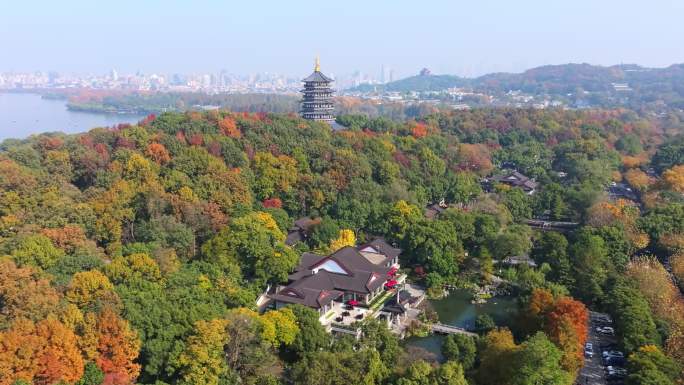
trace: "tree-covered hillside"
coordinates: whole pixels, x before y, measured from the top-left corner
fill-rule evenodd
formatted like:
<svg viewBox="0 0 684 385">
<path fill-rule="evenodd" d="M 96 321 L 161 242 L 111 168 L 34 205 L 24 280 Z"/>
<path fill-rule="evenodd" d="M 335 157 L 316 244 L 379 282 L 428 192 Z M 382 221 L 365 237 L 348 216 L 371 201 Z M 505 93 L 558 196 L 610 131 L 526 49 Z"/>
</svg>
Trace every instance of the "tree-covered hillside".
<svg viewBox="0 0 684 385">
<path fill-rule="evenodd" d="M 620 346 L 629 356 L 629 384 L 674 384 L 681 380 L 684 349 L 684 300 L 661 262 L 670 261 L 680 275 L 684 237 L 684 125 L 677 114 L 643 117 L 627 110 L 583 111 L 498 109 L 448 112 L 404 122 L 348 114 L 337 119 L 349 129 L 333 132 L 327 124 L 304 121 L 294 115 L 216 111 L 153 114 L 136 125 L 94 129 L 79 135 L 50 134 L 3 142 L 0 148 L 0 384 L 281 384 L 476 384 L 481 385 L 572 384 L 584 361 L 582 347 L 587 338 L 587 307 L 612 313 Z M 518 314 L 510 330 L 481 322 L 480 337 L 448 337 L 442 348 L 444 360 L 438 363 L 405 348 L 381 323 L 368 321 L 360 339 L 332 338 L 320 325 L 316 311 L 298 306 L 256 313 L 256 298 L 270 285 L 283 284 L 305 251 L 325 253 L 346 242 L 363 242 L 379 235 L 403 249 L 400 263 L 412 282 L 426 286 L 431 296 L 442 296 L 444 286 L 477 287 L 499 276 L 519 301 Z M 516 169 L 539 183 L 534 195 L 500 183 L 485 183 L 485 177 L 505 174 L 504 166 Z M 307 240 L 292 247 L 285 244 L 286 233 L 300 216 L 320 217 Z M 537 232 L 524 224 L 530 218 L 578 222 L 578 228 L 567 233 Z M 528 254 L 538 266 L 494 267 L 498 260 Z M 436 218 L 425 217 L 425 206 L 443 199 L 450 207 Z M 617 186 L 633 191 L 636 201 L 625 200 L 611 192 Z"/>
<path fill-rule="evenodd" d="M 565 99 L 570 95 L 573 100 L 580 98 L 590 106 L 611 108 L 624 106 L 636 109 L 663 104 L 680 109 L 684 108 L 684 65 L 677 64 L 664 68 L 647 68 L 634 65 L 619 65 L 607 67 L 584 64 L 564 64 L 562 65 L 548 65 L 527 70 L 521 73 L 498 73 L 488 74 L 475 78 L 461 78 L 450 75 L 418 75 L 381 85 L 362 85 L 351 90 L 361 92 L 398 92 L 405 93 L 412 92 L 443 91 L 449 88 L 462 87 L 490 95 L 502 95 L 510 91 L 521 91 L 530 95 L 549 96 Z M 615 88 L 615 84 L 626 85 L 628 89 Z"/>
</svg>

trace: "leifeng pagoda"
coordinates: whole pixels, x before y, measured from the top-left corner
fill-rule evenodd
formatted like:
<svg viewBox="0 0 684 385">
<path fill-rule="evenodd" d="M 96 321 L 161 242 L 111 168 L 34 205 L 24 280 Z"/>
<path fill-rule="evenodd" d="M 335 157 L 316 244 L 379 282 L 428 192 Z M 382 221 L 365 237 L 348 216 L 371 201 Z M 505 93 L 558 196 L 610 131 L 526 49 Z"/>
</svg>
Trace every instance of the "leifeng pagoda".
<svg viewBox="0 0 684 385">
<path fill-rule="evenodd" d="M 302 80 L 304 84 L 304 89 L 302 90 L 303 96 L 302 104 L 300 113 L 303 118 L 308 120 L 323 121 L 332 124 L 334 121 L 332 96 L 334 91 L 329 85 L 334 80 L 324 75 L 320 70 L 319 58 L 316 58 L 314 72 L 309 76 Z"/>
</svg>

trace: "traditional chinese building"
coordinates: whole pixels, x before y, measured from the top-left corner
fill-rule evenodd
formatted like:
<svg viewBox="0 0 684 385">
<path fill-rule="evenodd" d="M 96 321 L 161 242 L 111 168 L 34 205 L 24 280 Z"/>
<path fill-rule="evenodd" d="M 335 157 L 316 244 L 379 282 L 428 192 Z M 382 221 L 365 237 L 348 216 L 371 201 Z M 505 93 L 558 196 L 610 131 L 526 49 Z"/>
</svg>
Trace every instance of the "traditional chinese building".
<svg viewBox="0 0 684 385">
<path fill-rule="evenodd" d="M 382 237 L 371 242 L 358 247 L 346 246 L 328 256 L 324 256 L 311 253 L 303 253 L 300 263 L 295 272 L 289 276 L 289 283 L 270 296 L 277 308 L 291 304 L 301 304 L 318 310 L 322 317 L 333 308 L 334 302 L 341 304 L 351 301 L 365 307 L 389 287 L 396 285 L 395 275 L 399 267 L 398 257 L 402 250 L 390 246 Z"/>
<path fill-rule="evenodd" d="M 301 117 L 308 120 L 322 121 L 333 124 L 334 120 L 333 112 L 334 108 L 332 98 L 334 91 L 330 85 L 334 80 L 324 75 L 320 70 L 320 65 L 317 57 L 315 64 L 314 72 L 306 78 L 302 80 L 305 87 L 301 90 L 303 97 L 301 104 Z"/>
</svg>

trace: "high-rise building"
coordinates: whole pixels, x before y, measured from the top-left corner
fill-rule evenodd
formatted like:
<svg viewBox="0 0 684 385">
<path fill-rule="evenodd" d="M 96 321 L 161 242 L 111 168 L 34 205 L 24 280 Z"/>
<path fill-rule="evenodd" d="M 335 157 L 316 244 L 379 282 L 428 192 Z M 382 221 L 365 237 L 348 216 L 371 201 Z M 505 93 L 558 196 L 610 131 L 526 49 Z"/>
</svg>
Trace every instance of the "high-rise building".
<svg viewBox="0 0 684 385">
<path fill-rule="evenodd" d="M 330 86 L 333 80 L 323 74 L 320 70 L 319 58 L 316 58 L 314 72 L 306 78 L 302 80 L 304 87 L 301 91 L 303 94 L 300 113 L 303 118 L 308 120 L 323 121 L 333 124 L 334 118 L 333 112 L 334 108 L 332 98 L 334 91 Z"/>
</svg>

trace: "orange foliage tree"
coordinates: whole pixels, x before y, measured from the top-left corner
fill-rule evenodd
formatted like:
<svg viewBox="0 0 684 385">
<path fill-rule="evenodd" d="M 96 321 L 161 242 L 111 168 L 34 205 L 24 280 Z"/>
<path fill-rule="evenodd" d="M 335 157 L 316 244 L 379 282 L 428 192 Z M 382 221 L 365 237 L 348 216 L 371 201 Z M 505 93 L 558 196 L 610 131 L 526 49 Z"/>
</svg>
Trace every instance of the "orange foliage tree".
<svg viewBox="0 0 684 385">
<path fill-rule="evenodd" d="M 540 329 L 544 329 L 550 340 L 558 346 L 563 353 L 562 366 L 570 372 L 576 372 L 581 366 L 583 362 L 583 347 L 587 339 L 588 311 L 584 304 L 569 297 L 563 296 L 555 298 L 549 290 L 543 289 L 534 289 L 527 306 L 527 310 L 524 314 L 527 328 L 527 332 L 531 334 Z"/>
<path fill-rule="evenodd" d="M 625 168 L 629 169 L 638 167 L 644 164 L 648 161 L 648 153 L 644 152 L 643 153 L 633 156 L 626 155 L 622 156 L 622 163 Z"/>
<path fill-rule="evenodd" d="M 36 335 L 34 322 L 26 319 L 19 319 L 7 330 L 0 333 L 0 385 L 10 385 L 15 381 L 21 379 L 28 382 L 32 382 L 37 372 L 37 368 L 36 361 L 42 349 L 42 343 L 40 337 Z"/>
<path fill-rule="evenodd" d="M 147 147 L 145 153 L 149 157 L 158 164 L 164 164 L 168 163 L 171 159 L 170 155 L 168 151 L 165 146 L 159 143 L 150 143 Z"/>
<path fill-rule="evenodd" d="M 51 228 L 42 230 L 42 234 L 50 238 L 55 246 L 69 253 L 73 252 L 77 248 L 86 244 L 87 240 L 83 228 L 77 225 L 67 225 L 60 228 Z"/>
<path fill-rule="evenodd" d="M 129 326 L 128 322 L 120 317 L 110 309 L 105 309 L 98 315 L 97 326 L 99 335 L 97 344 L 98 356 L 96 362 L 98 366 L 105 374 L 105 380 L 104 384 L 109 385 L 117 384 L 124 385 L 133 383 L 139 374 L 140 370 L 140 365 L 134 362 L 139 352 L 140 342 L 136 333 Z"/>
<path fill-rule="evenodd" d="M 412 124 L 411 125 L 411 134 L 416 138 L 421 138 L 426 136 L 428 132 L 427 126 L 423 123 L 417 122 Z"/>
<path fill-rule="evenodd" d="M 547 315 L 546 332 L 550 339 L 563 351 L 564 355 L 562 362 L 563 367 L 572 373 L 576 372 L 582 366 L 583 360 L 583 347 L 587 339 L 587 327 L 589 315 L 587 309 L 583 303 L 568 297 L 560 297 L 555 302 L 552 308 Z"/>
<path fill-rule="evenodd" d="M 219 130 L 225 135 L 234 138 L 241 138 L 241 132 L 238 128 L 235 119 L 230 116 L 227 116 L 218 122 Z"/>
<path fill-rule="evenodd" d="M 2 260 L 0 264 L 0 296 L 1 300 L 0 311 L 0 329 L 8 324 L 13 320 L 21 317 L 36 320 L 42 319 L 54 310 L 59 301 L 59 296 L 56 290 L 50 286 L 50 283 L 30 267 L 19 268 L 11 260 Z"/>
<path fill-rule="evenodd" d="M 73 383 L 82 377 L 83 371 L 83 360 L 77 344 L 77 338 L 73 331 L 54 318 L 48 318 L 36 324 L 29 320 L 19 319 L 7 330 L 0 334 L 0 385 L 8 385 L 20 379 L 39 385 L 46 385 L 60 382 Z"/>
<path fill-rule="evenodd" d="M 663 181 L 668 188 L 672 190 L 677 192 L 684 193 L 684 165 L 677 165 L 668 170 L 662 173 L 662 177 Z"/>
<path fill-rule="evenodd" d="M 457 167 L 462 170 L 472 171 L 481 175 L 484 175 L 490 172 L 493 168 L 490 151 L 485 145 L 479 144 L 470 144 L 464 143 L 459 146 Z"/>
<path fill-rule="evenodd" d="M 624 178 L 629 184 L 636 189 L 644 191 L 648 187 L 651 182 L 647 174 L 642 171 L 638 169 L 630 169 L 624 173 Z"/>
<path fill-rule="evenodd" d="M 36 333 L 43 342 L 44 346 L 37 362 L 39 369 L 33 384 L 40 385 L 48 385 L 63 381 L 68 383 L 72 383 L 80 379 L 83 374 L 83 369 L 84 363 L 77 342 L 77 338 L 74 332 L 55 319 L 49 318 L 38 323 L 36 329 Z"/>
</svg>

